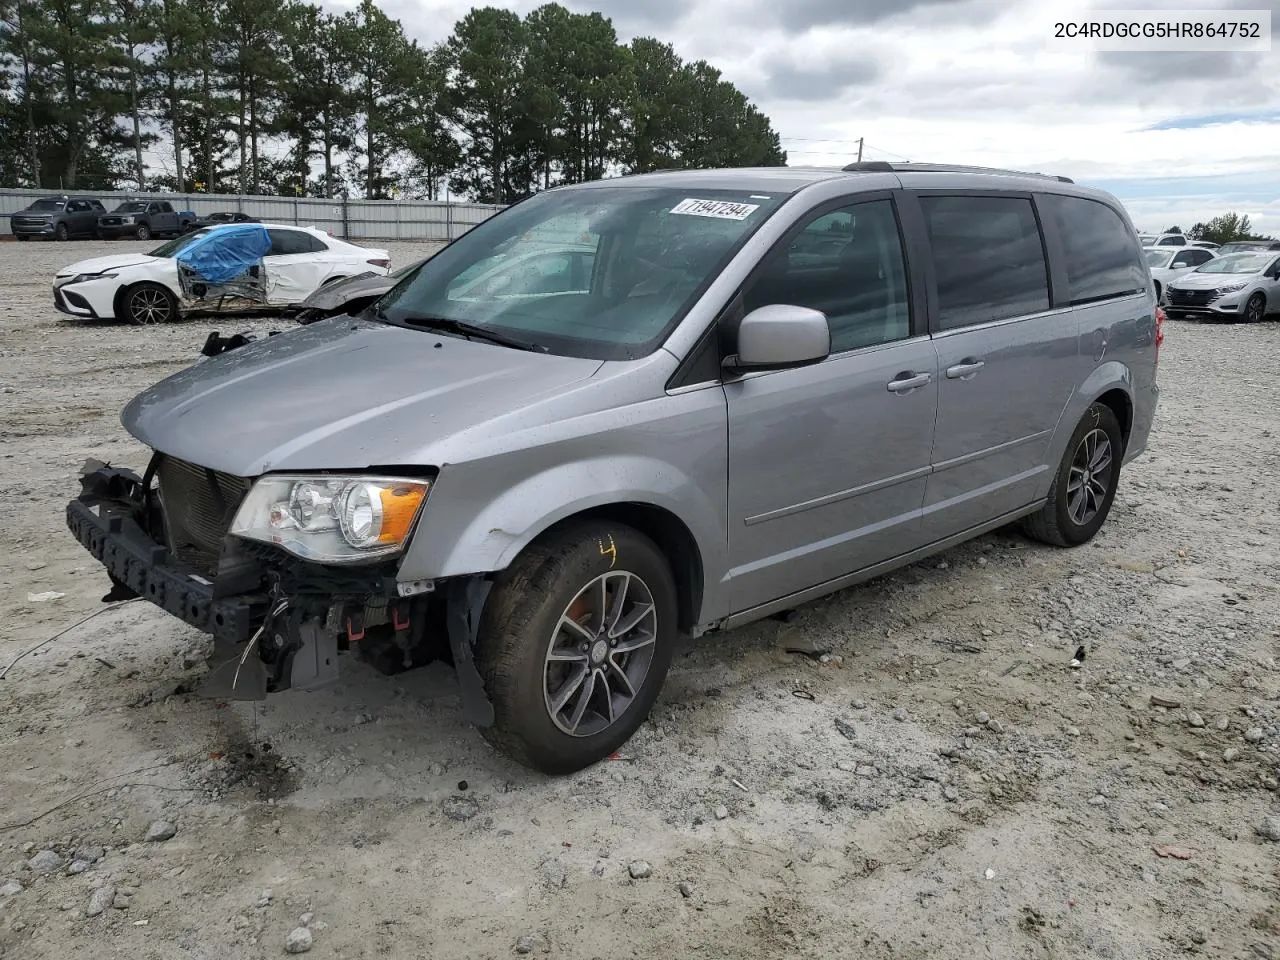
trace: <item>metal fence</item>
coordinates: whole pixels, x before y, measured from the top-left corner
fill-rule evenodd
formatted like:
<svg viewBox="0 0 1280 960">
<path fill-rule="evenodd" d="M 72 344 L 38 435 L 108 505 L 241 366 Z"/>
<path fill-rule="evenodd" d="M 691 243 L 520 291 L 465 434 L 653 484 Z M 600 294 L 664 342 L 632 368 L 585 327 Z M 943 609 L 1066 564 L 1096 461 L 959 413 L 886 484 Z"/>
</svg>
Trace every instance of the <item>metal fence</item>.
<svg viewBox="0 0 1280 960">
<path fill-rule="evenodd" d="M 99 199 L 108 211 L 127 199 L 147 199 L 168 200 L 177 210 L 189 210 L 201 215 L 222 211 L 240 211 L 263 221 L 315 227 L 350 240 L 450 241 L 504 208 L 498 205 L 417 200 L 384 200 L 300 198 L 215 194 L 189 194 L 107 191 L 65 191 L 66 196 Z M 37 198 L 62 195 L 60 191 L 0 188 L 0 235 L 10 235 L 9 215 L 21 211 Z"/>
</svg>

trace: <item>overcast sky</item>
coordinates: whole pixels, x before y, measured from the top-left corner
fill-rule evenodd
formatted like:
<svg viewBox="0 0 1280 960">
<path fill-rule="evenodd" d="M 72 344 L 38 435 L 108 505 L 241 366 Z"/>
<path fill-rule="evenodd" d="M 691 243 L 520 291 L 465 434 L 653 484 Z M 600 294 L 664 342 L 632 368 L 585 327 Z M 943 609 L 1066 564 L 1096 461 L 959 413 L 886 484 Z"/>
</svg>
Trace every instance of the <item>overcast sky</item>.
<svg viewBox="0 0 1280 960">
<path fill-rule="evenodd" d="M 842 0 L 560 0 L 577 11 L 598 10 L 611 18 L 622 40 L 649 34 L 672 44 L 685 59 L 707 59 L 743 90 L 772 120 L 793 165 L 840 165 L 855 158 L 858 137 L 865 138 L 864 159 L 903 159 L 1002 166 L 1056 173 L 1110 189 L 1126 201 L 1140 230 L 1160 230 L 1174 223 L 1184 227 L 1230 209 L 1249 214 L 1257 227 L 1280 236 L 1280 43 L 1270 53 L 1098 53 L 1051 37 L 1054 21 L 1086 19 L 1092 8 L 1190 10 L 1268 9 L 1280 29 L 1280 0 Z M 440 41 L 473 4 L 456 0 L 383 0 L 382 10 L 400 19 L 408 33 L 426 44 Z M 494 3 L 524 13 L 540 4 L 534 0 Z M 333 9 L 352 4 L 326 0 Z"/>
</svg>

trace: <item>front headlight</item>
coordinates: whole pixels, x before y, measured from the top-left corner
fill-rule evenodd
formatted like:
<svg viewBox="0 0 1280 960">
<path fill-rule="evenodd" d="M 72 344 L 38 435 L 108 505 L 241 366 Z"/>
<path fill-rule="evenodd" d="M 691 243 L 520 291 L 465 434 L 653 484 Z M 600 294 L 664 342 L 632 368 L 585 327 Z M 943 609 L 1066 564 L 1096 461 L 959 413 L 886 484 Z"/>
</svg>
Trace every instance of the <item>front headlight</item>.
<svg viewBox="0 0 1280 960">
<path fill-rule="evenodd" d="M 288 476 L 265 476 L 256 482 L 236 514 L 229 533 L 240 537 L 275 544 L 302 558 L 324 563 L 358 563 L 401 552 L 430 488 L 430 480 L 374 476 L 362 477 Z"/>
<path fill-rule="evenodd" d="M 1238 283 L 1222 285 L 1216 288 L 1216 292 L 1221 293 L 1225 293 L 1234 292 L 1242 289 L 1247 285 L 1247 281 L 1243 281 Z"/>
<path fill-rule="evenodd" d="M 67 283 L 72 284 L 93 280 L 115 278 L 118 274 L 110 273 L 86 273 L 78 274 Z"/>
</svg>

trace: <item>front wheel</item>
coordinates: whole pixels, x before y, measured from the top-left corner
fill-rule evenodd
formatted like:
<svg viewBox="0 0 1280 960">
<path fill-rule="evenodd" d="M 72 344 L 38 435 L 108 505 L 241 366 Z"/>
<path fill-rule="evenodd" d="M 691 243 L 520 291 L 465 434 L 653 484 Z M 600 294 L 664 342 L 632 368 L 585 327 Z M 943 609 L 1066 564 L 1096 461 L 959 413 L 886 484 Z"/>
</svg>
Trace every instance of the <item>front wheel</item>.
<svg viewBox="0 0 1280 960">
<path fill-rule="evenodd" d="M 55 229 L 55 239 L 58 241 L 67 241 L 69 238 L 69 229 L 65 223 L 58 223 Z"/>
<path fill-rule="evenodd" d="M 150 239 L 152 235 L 149 226 L 145 224 L 139 224 L 134 231 L 135 238 L 140 241 L 146 241 Z"/>
<path fill-rule="evenodd" d="M 1245 305 L 1244 317 L 1246 322 L 1251 323 L 1261 322 L 1264 318 L 1266 313 L 1266 299 L 1264 294 L 1260 290 L 1250 296 Z"/>
<path fill-rule="evenodd" d="M 122 297 L 123 318 L 135 325 L 153 325 L 171 322 L 177 318 L 178 311 L 176 298 L 171 291 L 161 285 L 152 283 L 143 283 L 133 287 Z"/>
<path fill-rule="evenodd" d="M 1095 402 L 1088 409 L 1070 439 L 1044 506 L 1024 521 L 1024 531 L 1034 539 L 1058 546 L 1077 546 L 1092 539 L 1105 521 L 1113 502 L 1117 488 L 1123 452 L 1123 438 L 1118 420 L 1109 406 Z"/>
<path fill-rule="evenodd" d="M 648 715 L 669 668 L 678 631 L 676 586 L 667 560 L 651 540 L 632 528 L 612 523 L 586 522 L 570 525 L 527 548 L 499 578 L 485 607 L 476 651 L 477 665 L 494 706 L 495 724 L 482 732 L 491 743 L 517 761 L 547 774 L 569 774 L 604 759 L 627 741 Z"/>
</svg>

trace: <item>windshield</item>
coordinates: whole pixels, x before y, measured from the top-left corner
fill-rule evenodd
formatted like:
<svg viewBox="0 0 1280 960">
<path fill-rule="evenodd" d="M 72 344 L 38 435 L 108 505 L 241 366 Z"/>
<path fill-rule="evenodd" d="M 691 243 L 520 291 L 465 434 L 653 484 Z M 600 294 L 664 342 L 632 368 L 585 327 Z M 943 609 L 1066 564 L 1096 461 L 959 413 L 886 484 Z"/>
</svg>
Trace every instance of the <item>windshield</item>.
<svg viewBox="0 0 1280 960">
<path fill-rule="evenodd" d="M 42 199 L 34 202 L 26 209 L 30 211 L 40 211 L 44 212 L 53 211 L 62 211 L 66 202 L 62 201 L 49 199 Z"/>
<path fill-rule="evenodd" d="M 172 257 L 196 239 L 208 234 L 210 230 L 206 229 L 186 234 L 173 239 L 150 251 L 148 255 L 155 257 Z"/>
<path fill-rule="evenodd" d="M 209 215 L 206 219 L 213 221 L 225 222 L 229 222 L 234 220 L 236 214 L 229 212 L 216 212 Z"/>
<path fill-rule="evenodd" d="M 1154 248 L 1144 251 L 1149 267 L 1158 268 L 1165 267 L 1168 263 L 1176 251 Z"/>
<path fill-rule="evenodd" d="M 378 318 L 410 327 L 415 319 L 434 318 L 480 326 L 559 354 L 605 360 L 635 358 L 653 352 L 740 245 L 786 198 L 784 194 L 758 195 L 743 191 L 637 186 L 596 186 L 550 191 L 536 195 L 479 224 L 437 254 L 378 303 Z"/>
<path fill-rule="evenodd" d="M 1200 266 L 1195 272 L 1211 274 L 1253 274 L 1262 272 L 1274 258 L 1274 254 L 1264 253 L 1237 253 L 1219 257 Z"/>
<path fill-rule="evenodd" d="M 1140 234 L 1139 239 L 1142 245 L 1147 246 L 1152 245 L 1158 238 L 1156 235 Z"/>
<path fill-rule="evenodd" d="M 145 212 L 148 205 L 146 202 L 135 201 L 122 203 L 112 212 L 119 213 L 132 213 Z"/>
</svg>

